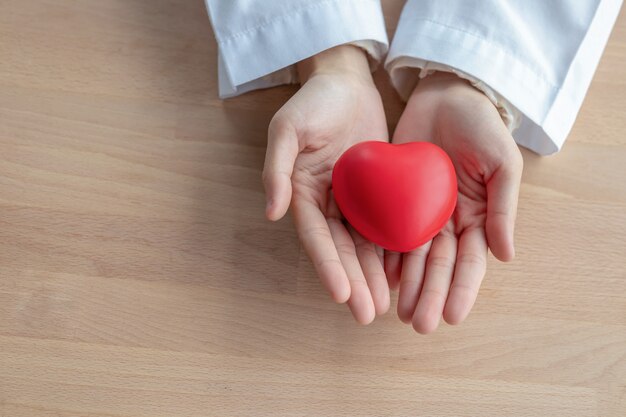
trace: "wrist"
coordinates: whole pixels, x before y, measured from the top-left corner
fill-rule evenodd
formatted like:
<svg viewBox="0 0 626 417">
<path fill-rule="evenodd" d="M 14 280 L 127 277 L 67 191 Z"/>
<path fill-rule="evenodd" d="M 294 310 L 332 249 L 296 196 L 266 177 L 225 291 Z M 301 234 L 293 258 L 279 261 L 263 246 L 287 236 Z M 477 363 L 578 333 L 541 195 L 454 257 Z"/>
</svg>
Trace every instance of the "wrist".
<svg viewBox="0 0 626 417">
<path fill-rule="evenodd" d="M 449 90 L 461 90 L 474 91 L 483 94 L 478 90 L 477 90 L 466 80 L 451 72 L 436 71 L 420 79 L 413 92 L 415 92 L 421 89 L 429 89 L 445 92 Z"/>
<path fill-rule="evenodd" d="M 357 46 L 345 44 L 328 49 L 297 63 L 297 70 L 301 85 L 311 78 L 318 75 L 336 74 L 353 76 L 362 81 L 372 82 L 369 64 L 366 52 Z"/>
<path fill-rule="evenodd" d="M 419 81 L 412 94 L 413 95 L 425 97 L 432 103 L 434 108 L 439 108 L 448 104 L 456 104 L 460 102 L 468 106 L 487 106 L 497 108 L 485 94 L 480 90 L 476 88 L 467 80 L 453 73 L 437 71 L 424 77 Z"/>
</svg>

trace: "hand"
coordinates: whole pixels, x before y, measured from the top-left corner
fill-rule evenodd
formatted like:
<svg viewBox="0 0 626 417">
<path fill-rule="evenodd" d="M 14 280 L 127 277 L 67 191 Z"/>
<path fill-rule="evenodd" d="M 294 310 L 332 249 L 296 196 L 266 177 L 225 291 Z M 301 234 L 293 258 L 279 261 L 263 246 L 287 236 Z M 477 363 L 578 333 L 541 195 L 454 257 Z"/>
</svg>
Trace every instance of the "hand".
<svg viewBox="0 0 626 417">
<path fill-rule="evenodd" d="M 426 334 L 436 330 L 442 316 L 449 324 L 458 324 L 466 318 L 473 305 L 486 270 L 486 256 L 488 247 L 499 260 L 508 261 L 514 257 L 513 234 L 523 162 L 520 152 L 504 124 L 497 110 L 487 97 L 454 74 L 436 73 L 421 80 L 413 92 L 394 132 L 393 143 L 402 143 L 410 141 L 430 141 L 442 147 L 452 159 L 458 179 L 458 202 L 453 216 L 441 232 L 432 241 L 407 254 L 388 253 L 385 260 L 387 272 L 392 286 L 399 279 L 398 315 L 404 323 L 411 322 L 417 332 Z"/>
<path fill-rule="evenodd" d="M 343 223 L 331 192 L 331 177 L 333 166 L 341 154 L 352 145 L 365 140 L 388 140 L 387 126 L 380 96 L 373 83 L 365 53 L 354 46 L 340 46 L 323 52 L 298 64 L 298 71 L 303 86 L 274 116 L 269 126 L 268 143 L 263 176 L 267 199 L 266 215 L 271 221 L 284 217 L 290 203 L 298 235 L 322 282 L 337 303 L 347 302 L 356 320 L 363 325 L 371 322 L 377 314 L 382 314 L 389 309 L 389 290 L 383 267 L 383 250 L 368 241 Z"/>
</svg>

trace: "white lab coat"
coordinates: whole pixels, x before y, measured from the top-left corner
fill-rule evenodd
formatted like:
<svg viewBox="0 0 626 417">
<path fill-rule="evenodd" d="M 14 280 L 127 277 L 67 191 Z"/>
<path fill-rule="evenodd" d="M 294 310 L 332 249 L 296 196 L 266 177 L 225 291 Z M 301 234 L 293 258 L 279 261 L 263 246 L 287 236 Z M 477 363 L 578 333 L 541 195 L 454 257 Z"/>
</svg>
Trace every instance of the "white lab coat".
<svg viewBox="0 0 626 417">
<path fill-rule="evenodd" d="M 407 98 L 418 79 L 432 70 L 454 71 L 485 92 L 498 107 L 518 144 L 541 154 L 550 154 L 560 150 L 574 122 L 622 4 L 622 0 L 407 0 L 390 48 L 379 0 L 206 0 L 219 48 L 218 71 L 220 97 L 229 97 L 253 90 L 298 81 L 294 63 L 339 44 L 352 43 L 366 49 L 373 63 L 384 61 L 393 84 L 403 98 Z"/>
</svg>

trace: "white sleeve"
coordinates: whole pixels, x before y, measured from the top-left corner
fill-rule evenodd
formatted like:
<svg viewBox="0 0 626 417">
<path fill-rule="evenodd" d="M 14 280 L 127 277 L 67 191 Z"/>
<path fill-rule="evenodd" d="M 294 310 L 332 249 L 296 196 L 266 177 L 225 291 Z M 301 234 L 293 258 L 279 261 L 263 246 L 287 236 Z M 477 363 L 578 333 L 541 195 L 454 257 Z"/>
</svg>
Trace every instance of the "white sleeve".
<svg viewBox="0 0 626 417">
<path fill-rule="evenodd" d="M 620 9 L 623 0 L 561 0 L 557 1 L 535 0 L 408 0 L 404 7 L 386 62 L 394 86 L 403 97 L 407 98 L 420 76 L 413 68 L 448 68 L 477 83 L 477 87 L 492 93 L 491 100 L 499 103 L 514 120 L 518 111 L 520 119 L 511 121 L 520 126 L 512 133 L 518 144 L 545 156 L 561 149 L 572 127 Z"/>
<path fill-rule="evenodd" d="M 222 98 L 238 95 L 250 90 L 297 82 L 297 74 L 294 64 L 327 49 L 341 44 L 352 43 L 366 50 L 374 67 L 386 54 L 388 43 L 380 1 L 376 0 L 205 0 L 218 45 L 218 67 L 219 93 Z"/>
</svg>

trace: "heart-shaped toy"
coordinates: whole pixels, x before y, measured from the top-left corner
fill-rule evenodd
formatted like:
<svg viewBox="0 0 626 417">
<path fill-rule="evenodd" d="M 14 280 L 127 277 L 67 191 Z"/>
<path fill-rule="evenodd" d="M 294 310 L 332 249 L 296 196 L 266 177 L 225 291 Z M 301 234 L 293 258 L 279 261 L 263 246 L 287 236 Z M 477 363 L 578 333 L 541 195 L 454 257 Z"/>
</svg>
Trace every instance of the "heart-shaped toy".
<svg viewBox="0 0 626 417">
<path fill-rule="evenodd" d="M 413 142 L 397 145 L 376 141 L 370 141 L 357 144 L 348 149 L 336 162 L 332 176 L 333 193 L 338 206 L 345 218 L 360 234 L 370 241 L 392 251 L 405 252 L 415 249 L 432 239 L 444 226 L 454 211 L 457 197 L 457 182 L 453 164 L 445 152 L 437 146 L 428 142 Z"/>
</svg>

